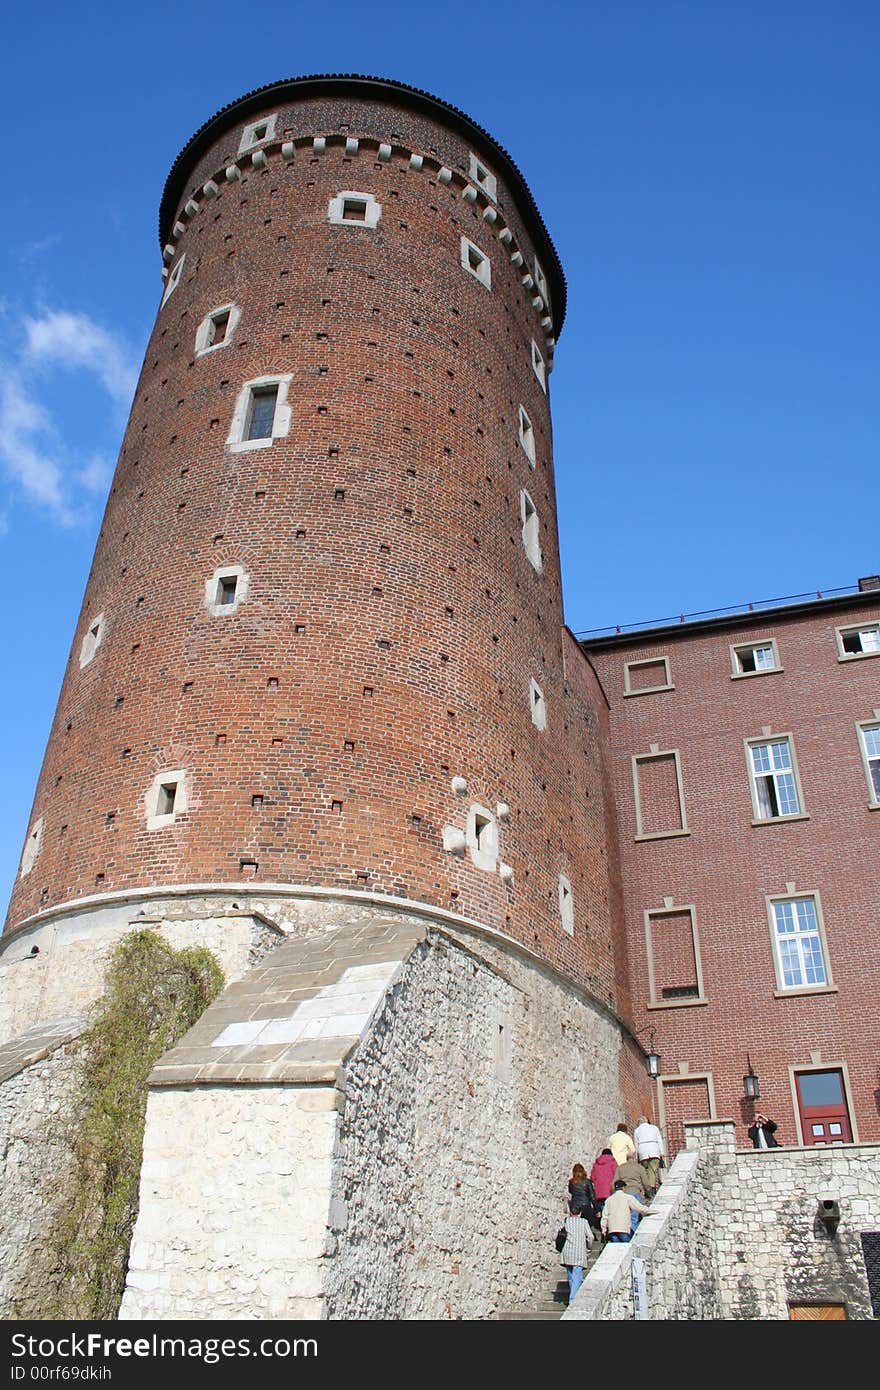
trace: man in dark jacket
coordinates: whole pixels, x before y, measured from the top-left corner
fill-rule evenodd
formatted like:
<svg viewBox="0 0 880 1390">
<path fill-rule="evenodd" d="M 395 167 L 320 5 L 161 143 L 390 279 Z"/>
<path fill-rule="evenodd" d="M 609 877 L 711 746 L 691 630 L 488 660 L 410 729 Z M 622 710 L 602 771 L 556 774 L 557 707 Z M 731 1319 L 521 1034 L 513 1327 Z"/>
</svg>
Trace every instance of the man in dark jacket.
<svg viewBox="0 0 880 1390">
<path fill-rule="evenodd" d="M 771 1120 L 759 1112 L 755 1116 L 755 1121 L 748 1131 L 749 1136 L 755 1149 L 762 1149 L 778 1147 L 778 1142 L 774 1136 L 778 1126 Z"/>
</svg>

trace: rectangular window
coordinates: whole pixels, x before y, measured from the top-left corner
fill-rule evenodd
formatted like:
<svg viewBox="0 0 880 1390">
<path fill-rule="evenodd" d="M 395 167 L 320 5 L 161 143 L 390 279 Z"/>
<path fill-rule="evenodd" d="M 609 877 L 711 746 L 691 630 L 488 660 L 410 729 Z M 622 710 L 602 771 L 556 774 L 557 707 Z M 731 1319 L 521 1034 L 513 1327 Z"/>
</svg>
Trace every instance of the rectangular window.
<svg viewBox="0 0 880 1390">
<path fill-rule="evenodd" d="M 670 907 L 645 911 L 645 928 L 649 989 L 649 1008 L 674 1007 L 704 1002 L 701 964 L 694 906 Z"/>
<path fill-rule="evenodd" d="M 546 368 L 544 359 L 534 340 L 531 340 L 531 362 L 534 373 L 543 391 L 546 391 Z"/>
<path fill-rule="evenodd" d="M 222 577 L 218 582 L 217 595 L 216 602 L 221 605 L 230 605 L 235 603 L 237 584 L 237 577 Z"/>
<path fill-rule="evenodd" d="M 789 736 L 748 744 L 752 789 L 754 817 L 755 821 L 768 821 L 801 814 L 801 801 L 792 744 Z"/>
<path fill-rule="evenodd" d="M 461 236 L 461 265 L 473 275 L 487 288 L 491 288 L 491 264 L 489 258 L 473 243 L 467 237 Z"/>
<path fill-rule="evenodd" d="M 831 984 L 827 967 L 823 932 L 817 897 L 813 895 L 801 895 L 794 897 L 768 899 L 779 990 L 821 988 Z"/>
<path fill-rule="evenodd" d="M 678 750 L 658 751 L 653 745 L 651 753 L 633 756 L 632 763 L 636 824 L 635 840 L 640 840 L 688 835 L 679 755 Z"/>
<path fill-rule="evenodd" d="M 230 320 L 230 311 L 228 309 L 219 312 L 211 316 L 209 334 L 209 345 L 219 345 L 225 340 Z"/>
<path fill-rule="evenodd" d="M 173 814 L 174 810 L 177 792 L 177 783 L 164 783 L 159 786 L 156 807 L 156 814 L 160 816 Z"/>
<path fill-rule="evenodd" d="M 674 688 L 670 678 L 669 659 L 664 656 L 626 662 L 624 668 L 624 696 L 640 695 Z"/>
<path fill-rule="evenodd" d="M 880 722 L 858 725 L 862 753 L 869 790 L 870 804 L 874 807 L 880 806 Z"/>
<path fill-rule="evenodd" d="M 251 402 L 244 439 L 251 440 L 271 438 L 278 393 L 278 386 L 254 388 L 251 394 Z"/>
<path fill-rule="evenodd" d="M 872 622 L 864 624 L 837 629 L 840 661 L 880 655 L 880 622 Z"/>
<path fill-rule="evenodd" d="M 536 457 L 534 432 L 531 420 L 521 404 L 518 408 L 519 420 L 519 440 L 531 466 L 535 468 Z"/>
<path fill-rule="evenodd" d="M 761 642 L 731 646 L 732 672 L 733 677 L 758 675 L 782 669 L 779 662 L 775 639 L 767 639 Z"/>
</svg>

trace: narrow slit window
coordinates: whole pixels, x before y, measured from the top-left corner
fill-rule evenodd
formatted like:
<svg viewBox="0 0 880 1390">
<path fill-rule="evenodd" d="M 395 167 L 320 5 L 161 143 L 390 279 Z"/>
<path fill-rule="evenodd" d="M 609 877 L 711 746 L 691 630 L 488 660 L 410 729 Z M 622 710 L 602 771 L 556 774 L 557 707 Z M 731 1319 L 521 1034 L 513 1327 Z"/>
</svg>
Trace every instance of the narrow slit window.
<svg viewBox="0 0 880 1390">
<path fill-rule="evenodd" d="M 181 769 L 159 772 L 154 779 L 147 796 L 147 830 L 157 830 L 171 824 L 188 809 L 188 797 L 185 771 Z"/>
<path fill-rule="evenodd" d="M 173 814 L 177 795 L 177 782 L 169 782 L 160 785 L 157 800 L 156 814 L 161 816 Z"/>
<path fill-rule="evenodd" d="M 560 873 L 558 881 L 558 899 L 562 929 L 569 935 L 574 936 L 574 907 L 572 887 L 568 877 Z"/>
<path fill-rule="evenodd" d="M 485 806 L 473 805 L 469 809 L 465 838 L 473 864 L 478 868 L 491 872 L 495 871 L 498 855 L 498 829 L 494 816 Z"/>
<path fill-rule="evenodd" d="M 541 731 L 545 730 L 547 721 L 545 700 L 542 690 L 533 678 L 530 683 L 530 711 L 533 724 Z"/>
<path fill-rule="evenodd" d="M 533 426 L 530 418 L 521 404 L 518 408 L 519 420 L 519 440 L 532 468 L 535 468 L 536 458 L 535 439 Z"/>
<path fill-rule="evenodd" d="M 218 582 L 217 591 L 217 603 L 222 606 L 227 606 L 235 603 L 237 587 L 238 583 L 237 576 L 231 576 L 229 577 L 221 577 Z"/>
<path fill-rule="evenodd" d="M 211 318 L 210 345 L 220 345 L 225 341 L 230 321 L 230 312 L 228 309 L 219 312 Z"/>
<path fill-rule="evenodd" d="M 529 562 L 538 573 L 542 573 L 542 557 L 539 536 L 539 520 L 537 511 L 531 498 L 524 489 L 520 495 L 521 502 L 522 536 L 523 545 Z"/>
<path fill-rule="evenodd" d="M 543 391 L 546 391 L 546 367 L 544 359 L 535 341 L 531 339 L 531 362 L 534 373 Z"/>
</svg>

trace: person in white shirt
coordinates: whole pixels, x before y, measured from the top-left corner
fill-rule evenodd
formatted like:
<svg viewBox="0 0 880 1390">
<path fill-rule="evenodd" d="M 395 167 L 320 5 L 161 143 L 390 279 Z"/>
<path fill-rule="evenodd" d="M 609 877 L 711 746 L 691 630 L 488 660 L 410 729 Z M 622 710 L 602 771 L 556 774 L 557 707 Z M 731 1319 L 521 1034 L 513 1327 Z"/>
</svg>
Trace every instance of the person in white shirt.
<svg viewBox="0 0 880 1390">
<path fill-rule="evenodd" d="M 659 1171 L 664 1152 L 663 1139 L 659 1128 L 648 1121 L 646 1116 L 641 1115 L 633 1136 L 636 1145 L 638 1160 L 646 1170 L 648 1186 L 653 1197 L 659 1186 Z"/>
</svg>

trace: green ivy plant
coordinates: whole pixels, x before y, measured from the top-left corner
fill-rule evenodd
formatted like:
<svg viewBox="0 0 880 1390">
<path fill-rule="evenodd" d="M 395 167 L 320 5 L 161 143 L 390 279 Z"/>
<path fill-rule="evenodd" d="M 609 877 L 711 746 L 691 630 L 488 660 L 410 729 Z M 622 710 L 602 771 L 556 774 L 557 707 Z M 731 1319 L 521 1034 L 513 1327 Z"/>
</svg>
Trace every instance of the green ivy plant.
<svg viewBox="0 0 880 1390">
<path fill-rule="evenodd" d="M 58 1306 L 45 1315 L 66 1319 L 110 1320 L 117 1317 L 124 1287 L 128 1253 L 137 1212 L 147 1095 L 147 1079 L 156 1059 L 190 1028 L 223 987 L 224 976 L 212 952 L 202 947 L 175 950 L 156 931 L 138 930 L 127 935 L 111 954 L 104 992 L 82 1041 L 83 1092 L 71 1144 L 74 1169 L 72 1201 L 65 1206 L 50 1237 L 56 1256 Z"/>
</svg>

